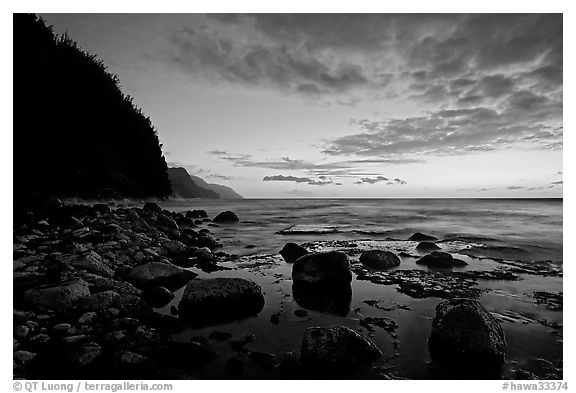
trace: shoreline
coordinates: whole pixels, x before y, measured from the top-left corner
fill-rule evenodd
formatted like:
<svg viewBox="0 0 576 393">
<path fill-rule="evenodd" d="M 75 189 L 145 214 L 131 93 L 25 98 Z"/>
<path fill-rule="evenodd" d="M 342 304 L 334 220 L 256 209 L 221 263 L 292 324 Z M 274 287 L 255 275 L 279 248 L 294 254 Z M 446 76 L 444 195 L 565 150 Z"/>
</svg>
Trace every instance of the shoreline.
<svg viewBox="0 0 576 393">
<path fill-rule="evenodd" d="M 262 255 L 240 257 L 222 251 L 219 242 L 211 234 L 209 225 L 215 225 L 203 209 L 178 213 L 162 209 L 154 203 L 147 203 L 144 208 L 110 208 L 102 203 L 91 206 L 73 205 L 53 206 L 38 217 L 31 216 L 26 225 L 15 229 L 14 261 L 14 373 L 17 378 L 112 378 L 181 379 L 196 375 L 196 371 L 222 355 L 212 336 L 194 337 L 184 342 L 174 337 L 191 325 L 176 316 L 179 309 L 170 307 L 170 313 L 157 313 L 159 304 L 173 302 L 173 291 L 198 278 L 189 269 L 199 270 L 207 274 L 220 271 L 234 277 L 241 271 L 265 269 L 269 261 L 258 262 Z M 399 292 L 415 298 L 426 297 L 451 298 L 455 295 L 475 298 L 479 294 L 471 283 L 486 280 L 516 280 L 519 274 L 545 275 L 558 273 L 546 270 L 526 272 L 523 266 L 503 266 L 496 272 L 488 274 L 476 271 L 445 273 L 423 270 L 395 270 L 376 272 L 366 268 L 356 260 L 362 251 L 375 246 L 362 246 L 362 241 L 319 241 L 303 245 L 312 252 L 322 252 L 332 249 L 349 254 L 355 280 L 364 280 L 376 285 L 399 285 Z M 252 338 L 248 335 L 234 338 L 229 343 L 236 345 L 231 359 L 244 359 L 226 366 L 231 378 L 238 377 L 238 365 L 249 367 L 255 357 L 274 369 L 265 379 L 303 377 L 298 371 L 298 357 L 293 354 L 273 354 L 249 349 Z M 155 263 L 171 266 L 170 272 L 159 273 L 162 278 L 149 285 L 130 278 L 137 267 Z M 389 379 L 396 376 L 380 369 L 366 368 L 364 372 L 350 377 Z M 311 311 L 318 305 L 316 295 L 303 291 L 293 293 Z M 377 323 L 383 323 L 394 334 L 393 324 L 365 318 L 363 325 L 368 338 Z M 558 299 L 543 292 L 539 301 L 557 308 Z M 415 258 L 407 248 L 403 257 Z M 49 288 L 65 289 L 56 295 Z M 271 260 L 277 263 L 277 256 L 270 255 Z"/>
</svg>

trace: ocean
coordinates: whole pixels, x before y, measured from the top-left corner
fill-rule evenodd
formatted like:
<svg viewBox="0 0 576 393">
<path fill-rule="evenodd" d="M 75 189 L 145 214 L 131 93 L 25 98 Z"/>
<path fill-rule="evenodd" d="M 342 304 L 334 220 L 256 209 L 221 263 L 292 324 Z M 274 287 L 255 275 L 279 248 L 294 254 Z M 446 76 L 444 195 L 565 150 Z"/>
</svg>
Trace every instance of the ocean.
<svg viewBox="0 0 576 393">
<path fill-rule="evenodd" d="M 381 285 L 359 279 L 355 273 L 351 286 L 352 296 L 344 310 L 338 312 L 310 307 L 292 294 L 291 267 L 277 253 L 286 242 L 293 242 L 324 247 L 332 241 L 341 241 L 363 244 L 396 252 L 414 246 L 405 240 L 416 231 L 437 237 L 442 248 L 469 264 L 460 271 L 495 270 L 512 267 L 518 276 L 516 280 L 477 280 L 477 286 L 481 292 L 478 299 L 497 319 L 503 327 L 507 341 L 506 362 L 501 377 L 507 379 L 525 377 L 530 374 L 545 378 L 561 373 L 563 350 L 563 310 L 538 300 L 536 294 L 541 292 L 562 294 L 563 200 L 519 199 L 246 199 L 241 200 L 192 200 L 163 202 L 163 208 L 174 211 L 205 209 L 211 218 L 222 211 L 233 210 L 241 220 L 235 224 L 203 224 L 223 245 L 222 251 L 240 256 L 226 263 L 232 270 L 207 273 L 197 270 L 200 278 L 227 277 L 243 277 L 255 281 L 264 289 L 266 304 L 258 316 L 217 326 L 187 329 L 178 336 L 183 340 L 206 337 L 214 330 L 255 336 L 252 350 L 274 354 L 279 358 L 285 353 L 299 350 L 303 332 L 307 327 L 344 325 L 369 335 L 385 355 L 382 366 L 391 376 L 411 379 L 460 378 L 456 375 L 439 374 L 431 364 L 427 348 L 427 341 L 436 305 L 444 299 L 435 296 L 415 297 L 401 292 L 396 285 Z M 398 326 L 396 337 L 381 329 L 366 331 L 358 322 L 367 316 L 392 318 Z M 228 358 L 224 356 L 199 371 L 199 378 L 229 378 L 225 365 Z M 418 256 L 407 253 L 401 257 L 402 263 L 397 269 L 428 269 L 414 263 Z M 244 378 L 276 378 L 275 370 L 256 370 L 254 375 L 246 374 Z M 171 305 L 177 305 L 183 293 L 180 289 L 172 303 L 157 311 L 168 314 Z M 218 350 L 231 357 L 236 355 L 224 341 Z M 541 273 L 529 270 L 544 263 L 551 269 Z M 293 312 L 303 309 L 307 312 L 308 318 L 297 318 Z M 279 324 L 270 323 L 273 315 L 279 316 Z M 351 256 L 351 262 L 357 261 L 357 256 Z"/>
</svg>

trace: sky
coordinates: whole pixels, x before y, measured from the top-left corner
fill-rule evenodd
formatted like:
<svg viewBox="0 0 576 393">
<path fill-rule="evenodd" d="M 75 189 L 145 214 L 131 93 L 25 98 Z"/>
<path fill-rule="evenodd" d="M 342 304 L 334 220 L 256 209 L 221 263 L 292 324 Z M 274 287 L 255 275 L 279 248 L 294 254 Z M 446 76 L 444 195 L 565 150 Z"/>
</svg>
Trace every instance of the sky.
<svg viewBox="0 0 576 393">
<path fill-rule="evenodd" d="M 561 14 L 254 14 L 41 14 L 57 33 L 67 32 L 84 49 L 99 56 L 119 78 L 123 89 L 155 124 L 168 166 L 180 166 L 210 182 L 228 185 L 246 197 L 300 198 L 553 197 L 562 197 L 563 183 L 562 153 L 563 149 L 563 22 Z"/>
</svg>

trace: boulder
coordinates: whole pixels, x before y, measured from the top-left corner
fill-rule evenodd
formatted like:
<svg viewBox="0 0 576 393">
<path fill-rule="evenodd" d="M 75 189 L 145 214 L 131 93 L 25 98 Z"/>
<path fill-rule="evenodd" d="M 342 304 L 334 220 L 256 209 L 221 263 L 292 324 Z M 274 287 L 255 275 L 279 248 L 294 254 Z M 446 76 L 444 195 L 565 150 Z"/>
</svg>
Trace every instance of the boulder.
<svg viewBox="0 0 576 393">
<path fill-rule="evenodd" d="M 419 259 L 414 263 L 431 267 L 440 267 L 444 268 L 459 267 L 469 265 L 464 261 L 453 258 L 451 254 L 442 252 L 435 251 Z"/>
<path fill-rule="evenodd" d="M 305 332 L 302 344 L 300 361 L 304 370 L 314 376 L 327 374 L 334 375 L 352 372 L 376 360 L 382 356 L 382 352 L 369 340 L 355 331 L 343 326 L 331 327 L 333 328 L 312 327 L 308 328 Z"/>
<path fill-rule="evenodd" d="M 228 321 L 257 314 L 263 307 L 265 301 L 260 286 L 249 280 L 238 278 L 214 278 L 216 279 L 196 280 L 190 281 L 187 285 L 182 298 L 178 307 L 180 317 L 192 323 L 203 324 L 218 321 Z"/>
<path fill-rule="evenodd" d="M 352 278 L 348 256 L 342 252 L 332 251 L 330 252 L 315 253 L 305 255 L 295 261 L 292 270 L 292 277 L 294 284 L 300 284 L 318 287 L 323 287 L 327 288 L 334 287 L 345 287 L 349 286 Z"/>
<path fill-rule="evenodd" d="M 168 263 L 152 262 L 137 266 L 130 271 L 125 279 L 137 287 L 142 288 L 158 286 L 163 286 L 176 289 L 184 285 L 189 281 L 197 276 L 197 274 Z"/>
<path fill-rule="evenodd" d="M 218 223 L 230 223 L 239 222 L 239 218 L 238 217 L 234 212 L 230 211 L 224 211 L 217 215 L 213 220 L 213 222 Z"/>
<path fill-rule="evenodd" d="M 102 257 L 94 251 L 88 251 L 77 255 L 73 255 L 62 257 L 61 261 L 66 264 L 77 268 L 83 270 L 93 273 L 100 276 L 107 277 L 111 277 L 114 275 L 114 271 L 106 265 L 103 261 Z"/>
<path fill-rule="evenodd" d="M 435 237 L 430 235 L 423 234 L 419 232 L 418 232 L 407 238 L 409 239 L 407 240 L 420 242 L 425 241 L 434 241 L 439 240 Z"/>
<path fill-rule="evenodd" d="M 157 204 L 152 202 L 148 202 L 144 204 L 143 209 L 145 211 L 152 212 L 157 214 L 161 214 L 162 212 L 162 208 Z"/>
<path fill-rule="evenodd" d="M 421 242 L 416 246 L 416 250 L 423 251 L 427 251 L 438 250 L 442 249 L 439 246 L 432 242 L 426 241 L 422 242 Z"/>
<path fill-rule="evenodd" d="M 90 295 L 89 287 L 88 283 L 81 279 L 76 279 L 61 283 L 60 285 L 54 286 L 43 286 L 36 288 L 27 290 L 24 294 L 24 299 L 29 302 L 46 308 L 58 311 L 67 311 L 77 306 L 80 300 Z"/>
<path fill-rule="evenodd" d="M 370 250 L 362 253 L 359 259 L 362 264 L 370 268 L 379 270 L 388 269 L 394 267 L 399 266 L 401 262 L 398 256 L 392 252 L 388 251 L 376 250 Z"/>
<path fill-rule="evenodd" d="M 428 343 L 431 357 L 436 362 L 442 365 L 454 368 L 468 367 L 486 369 L 499 368 L 504 360 L 504 352 L 506 345 L 503 329 L 492 315 L 476 300 L 464 298 L 454 298 L 440 303 L 436 308 L 436 313 L 432 323 L 432 331 Z"/>
<path fill-rule="evenodd" d="M 154 287 L 148 288 L 143 290 L 142 294 L 142 298 L 149 304 L 154 307 L 162 307 L 169 303 L 175 296 L 173 292 L 164 287 L 160 287 L 156 286 L 158 287 Z"/>
<path fill-rule="evenodd" d="M 205 218 L 209 216 L 205 210 L 193 210 L 191 211 L 187 211 L 185 216 L 189 218 Z"/>
<path fill-rule="evenodd" d="M 309 253 L 306 249 L 295 243 L 290 242 L 285 244 L 283 248 L 278 252 L 283 258 L 286 262 L 291 263 L 295 262 L 299 258 Z"/>
</svg>

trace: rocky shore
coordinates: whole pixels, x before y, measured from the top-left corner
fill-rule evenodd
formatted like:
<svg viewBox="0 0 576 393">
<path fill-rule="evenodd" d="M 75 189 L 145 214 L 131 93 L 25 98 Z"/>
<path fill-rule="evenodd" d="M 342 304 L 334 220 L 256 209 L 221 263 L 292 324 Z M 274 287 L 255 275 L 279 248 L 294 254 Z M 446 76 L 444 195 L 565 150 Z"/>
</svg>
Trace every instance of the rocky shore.
<svg viewBox="0 0 576 393">
<path fill-rule="evenodd" d="M 492 316 L 477 300 L 483 290 L 476 287 L 479 281 L 518 280 L 518 274 L 562 275 L 546 264 L 526 266 L 511 262 L 493 270 L 452 271 L 451 267 L 462 267 L 467 263 L 440 249 L 441 242 L 433 236 L 417 233 L 394 252 L 375 249 L 360 242 L 330 241 L 303 244 L 287 243 L 277 255 L 244 257 L 226 253 L 209 229 L 211 225 L 238 225 L 239 218 L 232 211 L 223 211 L 211 220 L 203 209 L 172 213 L 151 202 L 139 207 L 110 209 L 106 204 L 70 205 L 54 200 L 41 208 L 30 211 L 19 209 L 15 213 L 13 279 L 14 295 L 13 313 L 14 377 L 36 379 L 120 378 L 155 379 L 186 379 L 203 377 L 196 371 L 214 362 L 223 362 L 229 378 L 241 378 L 253 364 L 264 369 L 266 378 L 399 378 L 385 364 L 399 352 L 398 324 L 388 316 L 362 316 L 356 330 L 340 325 L 327 327 L 311 326 L 299 330 L 301 346 L 290 352 L 279 354 L 254 349 L 255 335 L 239 336 L 214 328 L 208 335 L 184 338 L 179 333 L 187 329 L 206 328 L 260 315 L 268 300 L 268 295 L 259 284 L 249 279 L 234 276 L 210 278 L 198 274 L 237 269 L 241 271 L 261 271 L 274 264 L 283 263 L 289 267 L 293 298 L 302 308 L 294 312 L 296 319 L 309 320 L 308 310 L 344 315 L 349 312 L 352 279 L 380 285 L 395 285 L 397 291 L 417 300 L 432 297 L 449 300 L 438 304 L 429 332 L 430 355 L 436 368 L 444 371 L 466 363 L 473 367 L 450 376 L 495 377 L 505 360 L 506 339 L 500 324 L 507 316 Z M 533 294 L 536 303 L 555 311 L 562 310 L 562 294 L 538 291 Z M 399 257 L 417 251 L 428 253 L 415 261 L 428 269 L 396 269 L 402 263 Z M 377 329 L 383 329 L 393 342 L 392 352 L 382 350 L 371 340 Z M 379 310 L 411 310 L 405 305 L 384 306 L 381 301 L 366 299 L 364 304 Z M 269 324 L 281 324 L 282 311 L 269 316 Z M 490 374 L 469 374 L 480 362 Z M 553 365 L 549 375 L 561 375 L 561 366 Z M 222 352 L 218 343 L 227 342 L 232 351 Z M 171 304 L 169 314 L 158 310 Z M 561 332 L 562 327 L 549 323 L 549 327 Z"/>
</svg>

